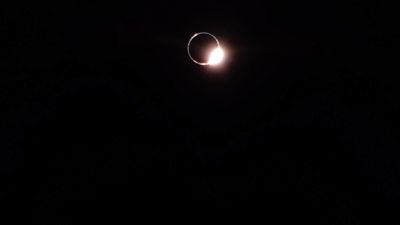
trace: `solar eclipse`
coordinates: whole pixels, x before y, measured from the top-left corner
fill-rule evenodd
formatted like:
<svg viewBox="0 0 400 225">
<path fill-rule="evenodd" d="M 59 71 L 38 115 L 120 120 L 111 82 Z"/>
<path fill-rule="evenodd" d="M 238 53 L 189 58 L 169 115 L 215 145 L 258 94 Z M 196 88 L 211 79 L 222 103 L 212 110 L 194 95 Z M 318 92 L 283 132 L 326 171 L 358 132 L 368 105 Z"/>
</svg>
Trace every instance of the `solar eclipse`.
<svg viewBox="0 0 400 225">
<path fill-rule="evenodd" d="M 223 50 L 218 40 L 215 36 L 210 33 L 206 32 L 198 32 L 200 33 L 195 33 L 189 40 L 189 41 L 187 45 L 187 52 L 190 59 L 195 63 L 202 66 L 214 66 L 222 63 L 223 60 L 225 55 Z M 206 60 L 201 60 L 193 56 L 193 55 L 191 51 L 191 47 L 192 41 L 196 38 L 197 38 L 201 36 L 207 36 L 212 38 L 216 43 L 217 47 L 215 47 L 208 52 L 208 59 Z"/>
</svg>

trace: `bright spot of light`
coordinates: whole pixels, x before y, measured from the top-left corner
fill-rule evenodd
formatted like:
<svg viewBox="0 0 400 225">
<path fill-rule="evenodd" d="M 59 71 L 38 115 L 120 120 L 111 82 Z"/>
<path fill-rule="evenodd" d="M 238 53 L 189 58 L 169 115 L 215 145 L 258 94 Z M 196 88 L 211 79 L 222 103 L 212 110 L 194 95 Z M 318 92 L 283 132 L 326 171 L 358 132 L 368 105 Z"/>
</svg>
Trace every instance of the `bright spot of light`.
<svg viewBox="0 0 400 225">
<path fill-rule="evenodd" d="M 208 64 L 211 65 L 215 65 L 219 64 L 223 61 L 224 57 L 224 52 L 220 47 L 216 47 L 218 48 L 213 49 L 209 56 Z"/>
</svg>

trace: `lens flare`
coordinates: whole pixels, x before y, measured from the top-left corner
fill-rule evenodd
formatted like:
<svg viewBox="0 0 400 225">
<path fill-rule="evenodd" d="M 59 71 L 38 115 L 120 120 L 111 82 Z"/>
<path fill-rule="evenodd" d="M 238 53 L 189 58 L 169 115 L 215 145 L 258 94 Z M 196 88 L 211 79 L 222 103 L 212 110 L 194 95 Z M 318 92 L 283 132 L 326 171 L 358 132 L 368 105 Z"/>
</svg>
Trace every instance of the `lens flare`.
<svg viewBox="0 0 400 225">
<path fill-rule="evenodd" d="M 219 64 L 223 61 L 224 57 L 224 50 L 223 52 L 222 48 L 218 47 L 213 50 L 212 51 L 209 56 L 208 64 L 211 65 L 215 65 Z"/>
</svg>

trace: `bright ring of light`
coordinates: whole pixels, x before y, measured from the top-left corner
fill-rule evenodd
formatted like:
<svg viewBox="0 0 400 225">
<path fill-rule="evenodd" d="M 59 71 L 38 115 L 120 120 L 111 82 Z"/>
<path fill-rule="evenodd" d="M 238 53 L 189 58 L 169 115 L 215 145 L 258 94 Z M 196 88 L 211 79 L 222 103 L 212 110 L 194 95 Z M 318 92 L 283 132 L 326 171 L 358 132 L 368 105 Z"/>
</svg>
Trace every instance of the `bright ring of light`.
<svg viewBox="0 0 400 225">
<path fill-rule="evenodd" d="M 193 62 L 199 65 L 204 66 L 210 65 L 210 62 L 200 62 L 194 59 L 191 54 L 190 51 L 190 46 L 193 39 L 200 35 L 207 35 L 212 37 L 216 42 L 218 46 L 218 48 L 220 48 L 220 44 L 217 38 L 213 35 L 207 32 L 198 32 L 200 33 L 195 33 L 190 39 L 187 45 L 187 51 L 190 58 Z"/>
</svg>

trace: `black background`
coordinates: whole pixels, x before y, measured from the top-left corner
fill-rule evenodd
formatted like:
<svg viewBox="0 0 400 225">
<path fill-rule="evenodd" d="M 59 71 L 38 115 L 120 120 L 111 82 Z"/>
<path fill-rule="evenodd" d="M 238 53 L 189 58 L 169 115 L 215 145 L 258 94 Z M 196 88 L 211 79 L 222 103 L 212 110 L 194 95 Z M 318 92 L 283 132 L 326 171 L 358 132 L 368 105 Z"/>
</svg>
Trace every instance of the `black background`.
<svg viewBox="0 0 400 225">
<path fill-rule="evenodd" d="M 229 210 L 229 218 L 235 218 L 248 212 L 274 224 L 296 222 L 322 224 L 396 224 L 400 201 L 400 155 L 398 67 L 398 27 L 395 16 L 397 12 L 393 6 L 380 1 L 372 4 L 364 1 L 280 1 L 248 2 L 193 1 L 179 2 L 166 1 L 86 3 L 60 2 L 50 3 L 15 3 L 1 9 L 0 26 L 1 31 L 0 126 L 0 152 L 2 220 L 25 221 L 29 224 L 75 224 L 83 219 L 90 222 L 123 219 L 133 222 L 147 214 L 151 218 L 163 218 L 163 213 L 176 218 L 189 214 L 193 220 Z M 191 62 L 186 53 L 186 44 L 191 35 L 202 30 L 217 36 L 227 51 L 227 60 L 221 69 L 202 67 Z"/>
</svg>

